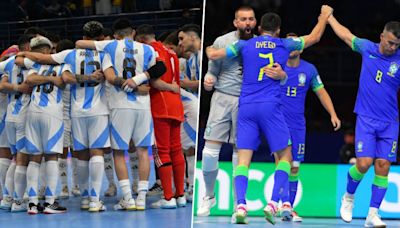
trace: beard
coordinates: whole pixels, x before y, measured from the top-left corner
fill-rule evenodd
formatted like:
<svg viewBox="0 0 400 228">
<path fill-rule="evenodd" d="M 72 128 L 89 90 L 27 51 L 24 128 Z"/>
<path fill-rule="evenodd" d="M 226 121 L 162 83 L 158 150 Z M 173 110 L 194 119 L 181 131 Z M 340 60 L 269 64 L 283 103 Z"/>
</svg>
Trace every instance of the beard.
<svg viewBox="0 0 400 228">
<path fill-rule="evenodd" d="M 251 27 L 245 27 L 247 28 L 239 29 L 239 39 L 244 40 L 248 40 L 252 38 L 253 38 L 254 35 L 253 30 Z"/>
</svg>

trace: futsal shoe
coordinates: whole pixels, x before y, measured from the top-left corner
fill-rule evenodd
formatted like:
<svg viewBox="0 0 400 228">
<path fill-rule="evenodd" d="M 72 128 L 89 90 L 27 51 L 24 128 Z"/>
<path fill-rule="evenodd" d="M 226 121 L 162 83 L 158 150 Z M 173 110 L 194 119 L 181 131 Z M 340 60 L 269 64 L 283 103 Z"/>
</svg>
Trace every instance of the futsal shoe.
<svg viewBox="0 0 400 228">
<path fill-rule="evenodd" d="M 67 185 L 64 185 L 62 188 L 60 195 L 60 198 L 63 199 L 68 199 L 69 197 L 69 190 Z"/>
<path fill-rule="evenodd" d="M 180 207 L 185 207 L 187 202 L 186 200 L 186 196 L 184 195 L 176 198 L 177 206 Z"/>
<path fill-rule="evenodd" d="M 276 223 L 275 221 L 275 217 L 277 210 L 276 206 L 274 204 L 270 203 L 268 203 L 266 207 L 265 207 L 263 211 L 264 211 L 265 219 L 270 223 L 274 225 Z"/>
<path fill-rule="evenodd" d="M 29 203 L 27 213 L 31 215 L 33 215 L 43 212 L 44 208 L 39 204 L 41 203 L 36 204 L 32 203 Z"/>
<path fill-rule="evenodd" d="M 14 202 L 12 204 L 11 208 L 11 212 L 26 212 L 27 210 L 27 204 L 23 201 L 25 200 L 14 200 Z"/>
<path fill-rule="evenodd" d="M 112 184 L 109 184 L 108 188 L 105 193 L 105 196 L 108 197 L 112 197 L 116 195 L 117 193 L 117 189 L 115 184 L 114 183 L 110 183 Z"/>
<path fill-rule="evenodd" d="M 114 210 L 136 210 L 136 206 L 135 201 L 133 198 L 131 198 L 127 200 L 126 200 L 122 198 L 119 202 L 118 204 L 114 205 Z"/>
<path fill-rule="evenodd" d="M 292 221 L 295 222 L 302 222 L 302 217 L 299 216 L 297 212 L 293 210 L 292 213 Z"/>
<path fill-rule="evenodd" d="M 103 202 L 101 201 L 92 201 L 89 203 L 89 207 L 88 211 L 91 212 L 98 212 L 105 211 L 106 209 L 106 208 Z"/>
<path fill-rule="evenodd" d="M 210 209 L 216 205 L 216 201 L 215 197 L 205 196 L 203 199 L 203 200 L 200 207 L 198 208 L 197 212 L 197 216 L 205 217 L 210 215 Z"/>
<path fill-rule="evenodd" d="M 44 203 L 44 209 L 43 213 L 46 214 L 57 214 L 64 213 L 68 210 L 66 208 L 62 206 L 57 202 L 56 201 L 52 204 L 46 203 Z"/>
<path fill-rule="evenodd" d="M 90 202 L 88 197 L 82 197 L 81 200 L 81 209 L 84 210 L 88 210 L 89 208 L 89 206 Z"/>
<path fill-rule="evenodd" d="M 74 185 L 76 186 L 73 186 L 72 191 L 71 190 L 72 195 L 76 197 L 81 195 L 81 193 L 78 185 Z"/>
<path fill-rule="evenodd" d="M 145 210 L 146 208 L 146 192 L 139 192 L 136 200 L 136 210 Z"/>
<path fill-rule="evenodd" d="M 354 196 L 349 196 L 349 195 L 345 193 L 345 195 L 343 195 L 341 203 L 340 213 L 342 220 L 348 223 L 352 221 L 352 212 L 354 205 Z"/>
<path fill-rule="evenodd" d="M 292 219 L 292 208 L 290 204 L 291 203 L 284 203 L 281 208 L 281 216 L 283 221 L 291 221 Z"/>
<path fill-rule="evenodd" d="M 366 227 L 382 228 L 386 227 L 386 225 L 381 219 L 378 213 L 371 213 L 367 216 L 364 227 L 365 226 Z"/>
<path fill-rule="evenodd" d="M 247 208 L 246 204 L 240 204 L 236 206 L 235 219 L 234 223 L 237 224 L 246 224 L 248 223 L 247 216 Z"/>
<path fill-rule="evenodd" d="M 147 193 L 148 196 L 155 196 L 162 195 L 163 193 L 163 189 L 161 185 L 159 185 L 156 181 L 152 187 L 151 187 Z"/>
<path fill-rule="evenodd" d="M 13 202 L 13 198 L 11 196 L 7 196 L 1 200 L 0 205 L 0 209 L 5 210 L 11 210 L 11 207 Z"/>
</svg>

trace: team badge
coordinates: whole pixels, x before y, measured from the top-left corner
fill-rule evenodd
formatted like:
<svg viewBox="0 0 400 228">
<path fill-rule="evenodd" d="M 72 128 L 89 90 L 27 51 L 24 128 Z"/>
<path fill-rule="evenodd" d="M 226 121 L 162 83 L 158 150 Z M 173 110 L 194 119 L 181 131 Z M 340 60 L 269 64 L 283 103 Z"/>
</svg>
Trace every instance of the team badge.
<svg viewBox="0 0 400 228">
<path fill-rule="evenodd" d="M 211 132 L 211 127 L 209 126 L 207 126 L 205 132 L 206 136 L 210 136 Z"/>
<path fill-rule="evenodd" d="M 360 140 L 357 144 L 357 152 L 362 152 L 363 148 L 363 142 L 361 141 Z"/>
<path fill-rule="evenodd" d="M 394 77 L 394 76 L 397 72 L 399 68 L 399 65 L 397 63 L 393 62 L 390 64 L 389 71 L 387 74 L 390 76 Z"/>
<path fill-rule="evenodd" d="M 298 80 L 299 84 L 297 85 L 301 86 L 305 86 L 306 79 L 306 75 L 304 73 L 300 73 L 298 76 Z"/>
</svg>

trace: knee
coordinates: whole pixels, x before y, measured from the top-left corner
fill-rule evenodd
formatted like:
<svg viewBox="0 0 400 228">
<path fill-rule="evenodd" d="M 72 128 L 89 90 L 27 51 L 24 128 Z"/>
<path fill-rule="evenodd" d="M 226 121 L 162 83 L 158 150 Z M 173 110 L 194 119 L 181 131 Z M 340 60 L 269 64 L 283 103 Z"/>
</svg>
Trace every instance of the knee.
<svg viewBox="0 0 400 228">
<path fill-rule="evenodd" d="M 384 171 L 388 171 L 390 167 L 390 162 L 386 160 L 381 159 L 377 159 L 375 162 L 375 167 L 377 170 Z"/>
<path fill-rule="evenodd" d="M 295 166 L 295 164 L 292 164 L 291 169 L 291 174 L 293 175 L 297 175 L 299 171 L 299 166 Z"/>
<path fill-rule="evenodd" d="M 373 163 L 369 161 L 358 161 L 356 165 L 358 170 L 360 171 L 358 172 L 365 173 L 366 173 L 371 165 Z"/>
</svg>

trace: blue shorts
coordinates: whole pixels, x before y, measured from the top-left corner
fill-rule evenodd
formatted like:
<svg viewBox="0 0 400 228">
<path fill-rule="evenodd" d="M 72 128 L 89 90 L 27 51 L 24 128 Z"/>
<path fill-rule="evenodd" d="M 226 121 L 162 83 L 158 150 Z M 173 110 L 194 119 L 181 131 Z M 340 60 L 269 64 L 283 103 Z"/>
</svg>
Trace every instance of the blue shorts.
<svg viewBox="0 0 400 228">
<path fill-rule="evenodd" d="M 292 155 L 293 161 L 297 161 L 302 162 L 304 161 L 305 149 L 305 139 L 306 129 L 297 129 L 289 128 L 290 136 L 291 136 L 292 148 Z"/>
<path fill-rule="evenodd" d="M 289 130 L 281 110 L 280 104 L 268 102 L 263 103 L 249 104 L 242 104 L 239 106 L 237 126 L 237 149 L 244 149 L 257 150 L 260 143 L 260 133 L 263 133 L 269 143 L 270 151 L 275 152 L 284 149 L 291 144 Z"/>
<path fill-rule="evenodd" d="M 359 115 L 358 114 L 356 123 L 355 142 L 355 149 L 357 157 L 362 157 L 379 158 L 387 160 L 391 162 L 396 161 L 397 153 L 397 144 L 399 128 L 399 125 L 395 123 L 382 121 L 368 117 Z"/>
</svg>

